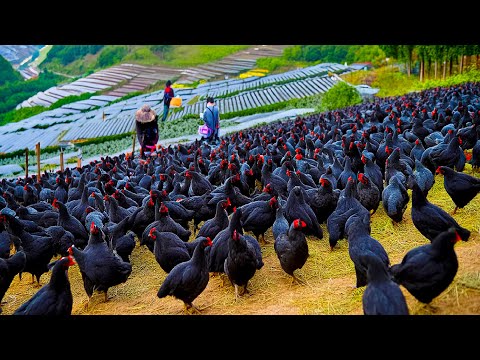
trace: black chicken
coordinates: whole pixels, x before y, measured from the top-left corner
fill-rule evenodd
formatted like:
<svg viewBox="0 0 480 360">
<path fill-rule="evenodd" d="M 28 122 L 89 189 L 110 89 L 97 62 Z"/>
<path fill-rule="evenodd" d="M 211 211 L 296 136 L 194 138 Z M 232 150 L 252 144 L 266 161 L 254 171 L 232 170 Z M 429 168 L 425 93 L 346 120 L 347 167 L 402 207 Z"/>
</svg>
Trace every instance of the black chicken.
<svg viewBox="0 0 480 360">
<path fill-rule="evenodd" d="M 452 216 L 438 206 L 433 204 L 428 201 L 416 182 L 413 182 L 412 197 L 412 203 L 411 216 L 414 225 L 420 233 L 431 241 L 441 233 L 447 231 L 449 228 L 454 227 L 463 241 L 467 241 L 470 235 L 470 231 L 467 229 L 460 226 Z"/>
<path fill-rule="evenodd" d="M 5 259 L 0 257 L 0 315 L 2 311 L 1 306 L 3 298 L 10 285 L 14 278 L 17 274 L 21 274 L 25 266 L 26 262 L 26 255 L 21 246 L 16 253 L 10 257 Z"/>
<path fill-rule="evenodd" d="M 299 186 L 295 186 L 290 193 L 285 206 L 284 209 L 285 218 L 291 223 L 296 219 L 300 219 L 304 221 L 307 225 L 305 232 L 306 235 L 314 235 L 319 239 L 323 239 L 323 232 L 318 223 L 317 218 L 314 212 L 310 206 L 305 202 L 304 196 L 302 190 Z"/>
<path fill-rule="evenodd" d="M 278 206 L 276 213 L 276 217 L 274 222 L 272 226 L 272 231 L 274 239 L 276 241 L 277 237 L 283 234 L 287 234 L 288 230 L 290 226 L 287 220 L 284 215 L 284 210 L 282 206 Z"/>
<path fill-rule="evenodd" d="M 301 269 L 305 263 L 309 255 L 308 243 L 302 229 L 306 228 L 306 223 L 300 219 L 296 219 L 292 223 L 289 228 L 287 233 L 281 234 L 275 239 L 274 245 L 274 249 L 280 262 L 281 267 L 286 273 L 292 277 L 292 282 L 301 282 L 294 274 L 295 269 Z"/>
<path fill-rule="evenodd" d="M 480 179 L 461 172 L 457 172 L 450 168 L 445 166 L 440 166 L 436 172 L 444 175 L 444 187 L 446 191 L 455 204 L 455 208 L 453 213 L 454 215 L 459 208 L 464 208 L 480 191 Z"/>
<path fill-rule="evenodd" d="M 367 255 L 375 256 L 381 260 L 385 267 L 389 267 L 390 263 L 388 255 L 384 248 L 379 241 L 371 237 L 370 232 L 370 223 L 368 215 L 359 216 L 354 213 L 347 221 L 345 225 L 345 233 L 348 239 L 348 249 L 350 258 L 354 264 L 356 276 L 356 288 L 367 285 L 367 274 L 368 264 L 364 263 L 362 256 Z"/>
<path fill-rule="evenodd" d="M 346 188 L 342 191 L 345 192 L 339 198 L 336 209 L 332 213 L 327 220 L 327 228 L 329 235 L 329 243 L 332 251 L 339 239 L 343 239 L 345 235 L 345 224 L 349 217 L 354 214 L 361 216 L 365 215 L 370 216 L 369 211 L 360 203 L 356 197 L 356 187 L 353 179 L 349 178 Z"/>
<path fill-rule="evenodd" d="M 384 189 L 382 193 L 382 205 L 387 215 L 390 217 L 394 224 L 402 221 L 404 212 L 405 212 L 410 198 L 407 190 L 401 182 L 397 176 L 391 178 L 390 183 Z"/>
<path fill-rule="evenodd" d="M 153 252 L 153 247 L 154 243 L 149 236 L 151 229 L 155 227 L 159 232 L 171 232 L 178 236 L 183 242 L 188 242 L 189 238 L 191 234 L 191 231 L 184 228 L 170 217 L 168 209 L 162 202 L 159 207 L 158 204 L 159 200 L 157 200 L 156 208 L 158 208 L 155 217 L 155 221 L 146 226 L 144 230 L 140 239 L 140 245 L 146 245 L 149 250 Z"/>
<path fill-rule="evenodd" d="M 328 178 L 323 175 L 319 178 L 320 185 L 318 188 L 306 190 L 307 198 L 307 202 L 314 212 L 316 216 L 318 223 L 322 223 L 326 221 L 328 217 L 335 209 L 337 205 L 338 199 L 340 194 L 340 190 L 334 189 L 331 183 Z"/>
<path fill-rule="evenodd" d="M 358 173 L 357 193 L 358 199 L 363 206 L 369 211 L 373 210 L 372 215 L 375 213 L 379 205 L 381 198 L 381 194 L 378 188 L 374 183 L 370 181 L 369 177 L 363 173 Z"/>
<path fill-rule="evenodd" d="M 78 245 L 78 243 L 76 244 L 76 240 L 73 234 L 67 230 L 60 226 L 51 226 L 44 231 L 53 239 L 53 243 L 54 251 L 56 255 L 64 256 L 68 256 L 68 249 L 71 245 Z"/>
<path fill-rule="evenodd" d="M 393 265 L 390 269 L 394 281 L 403 286 L 418 300 L 424 303 L 430 303 L 433 299 L 441 294 L 452 282 L 458 270 L 458 263 L 457 256 L 454 249 L 454 244 L 462 239 L 460 235 L 455 228 L 449 228 L 448 230 L 440 233 L 434 238 L 430 244 L 422 245 L 408 251 L 400 264 Z"/>
<path fill-rule="evenodd" d="M 89 236 L 87 231 L 85 227 L 82 222 L 70 214 L 64 204 L 55 198 L 52 205 L 59 211 L 59 215 L 57 225 L 62 227 L 66 230 L 70 232 L 74 235 L 78 242 L 78 247 L 83 248 L 86 244 L 88 240 Z"/>
<path fill-rule="evenodd" d="M 150 231 L 148 236 L 154 241 L 154 247 L 153 251 L 156 261 L 165 272 L 168 273 L 172 270 L 174 266 L 182 262 L 190 260 L 190 255 L 187 249 L 186 243 L 180 239 L 177 235 L 171 232 L 159 232 L 154 226 Z"/>
<path fill-rule="evenodd" d="M 247 288 L 249 280 L 253 277 L 257 269 L 257 255 L 255 250 L 247 241 L 244 235 L 240 234 L 237 230 L 234 230 L 232 235 L 229 239 L 229 250 L 224 263 L 224 271 L 235 289 L 235 300 L 237 300 L 239 296 L 249 292 Z M 236 212 L 242 212 L 238 208 Z"/>
<path fill-rule="evenodd" d="M 263 244 L 267 243 L 264 238 L 264 234 L 274 223 L 276 216 L 276 211 L 279 205 L 277 199 L 274 197 L 267 201 L 254 201 L 242 206 L 237 209 L 242 209 L 241 226 L 246 231 L 251 231 L 256 236 L 257 242 L 262 234 L 262 242 Z"/>
<path fill-rule="evenodd" d="M 413 175 L 417 183 L 422 190 L 426 197 L 429 191 L 433 187 L 435 180 L 433 173 L 418 160 L 415 160 L 415 168 L 413 172 Z M 409 182 L 407 179 L 407 185 Z"/>
<path fill-rule="evenodd" d="M 215 217 L 206 221 L 205 222 L 200 229 L 196 237 L 206 237 L 215 238 L 220 231 L 228 227 L 229 222 L 228 215 L 226 210 L 231 204 L 228 198 L 226 200 L 222 200 L 217 203 Z"/>
<path fill-rule="evenodd" d="M 463 151 L 460 147 L 461 143 L 461 139 L 457 136 L 454 136 L 448 144 L 447 146 L 441 146 L 442 144 L 426 149 L 422 156 L 421 161 L 433 174 L 439 166 L 446 166 L 454 168 L 458 171 L 463 172 L 466 160 L 465 155 Z"/>
<path fill-rule="evenodd" d="M 48 272 L 48 265 L 55 253 L 54 240 L 49 236 L 41 236 L 33 235 L 25 230 L 20 220 L 9 214 L 5 213 L 0 216 L 0 223 L 6 223 L 7 227 L 11 233 L 20 239 L 22 248 L 26 255 L 26 263 L 23 271 L 32 274 L 32 284 L 35 276 L 38 285 L 40 285 L 40 278 L 43 273 Z"/>
<path fill-rule="evenodd" d="M 73 304 L 73 298 L 70 283 L 68 277 L 68 271 L 69 267 L 75 264 L 71 255 L 52 262 L 49 266 L 52 270 L 52 274 L 49 283 L 45 285 L 39 290 L 28 300 L 21 305 L 12 315 L 33 315 L 62 316 L 71 315 Z"/>
<path fill-rule="evenodd" d="M 404 296 L 398 284 L 391 280 L 391 276 L 386 266 L 377 256 L 367 255 L 361 255 L 360 262 L 367 265 L 367 283 L 366 288 L 362 296 L 362 304 L 364 315 L 409 315 L 408 307 Z"/>
<path fill-rule="evenodd" d="M 107 242 L 111 248 L 115 250 L 122 260 L 126 262 L 130 262 L 130 256 L 134 249 L 136 244 L 135 241 L 135 234 L 129 230 L 131 226 L 131 218 L 127 217 L 117 224 L 114 224 L 108 227 L 104 227 L 103 229 L 107 239 Z"/>
<path fill-rule="evenodd" d="M 93 294 L 94 290 L 104 292 L 106 302 L 108 299 L 108 289 L 119 284 L 126 282 L 132 271 L 132 265 L 124 261 L 115 253 L 110 248 L 104 239 L 104 232 L 92 222 L 88 244 L 83 251 L 78 249 L 74 245 L 69 248 L 69 254 L 73 255 L 79 267 L 82 277 L 85 290 L 90 301 Z"/>
<path fill-rule="evenodd" d="M 160 298 L 170 295 L 184 302 L 185 311 L 189 312 L 192 308 L 198 312 L 201 311 L 193 305 L 193 301 L 202 293 L 208 284 L 209 280 L 209 273 L 205 253 L 205 248 L 212 245 L 210 238 L 204 238 L 198 243 L 190 260 L 180 263 L 170 270 L 156 295 Z"/>
</svg>

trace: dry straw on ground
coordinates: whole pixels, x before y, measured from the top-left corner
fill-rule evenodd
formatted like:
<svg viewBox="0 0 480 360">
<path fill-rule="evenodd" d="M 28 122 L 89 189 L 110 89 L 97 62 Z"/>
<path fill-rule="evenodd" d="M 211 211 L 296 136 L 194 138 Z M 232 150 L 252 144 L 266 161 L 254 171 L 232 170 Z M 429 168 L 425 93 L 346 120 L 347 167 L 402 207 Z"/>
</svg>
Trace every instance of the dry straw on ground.
<svg viewBox="0 0 480 360">
<path fill-rule="evenodd" d="M 273 237 L 270 229 L 265 235 L 270 244 L 261 245 L 265 266 L 255 274 L 248 286 L 251 293 L 235 301 L 234 288 L 221 276 L 211 277 L 207 288 L 194 302 L 204 315 L 214 314 L 227 315 L 267 314 L 281 315 L 286 314 L 362 314 L 362 296 L 364 288 L 356 289 L 354 268 L 348 254 L 347 240 L 341 240 L 332 252 L 329 246 L 327 229 L 323 224 L 324 239 L 320 240 L 309 237 L 308 242 L 310 255 L 304 267 L 295 274 L 307 284 L 303 285 L 292 284 L 290 277 L 283 272 L 273 248 Z M 105 303 L 103 294 L 95 294 L 86 310 L 87 296 L 83 288 L 78 266 L 73 266 L 69 272 L 74 300 L 73 314 L 115 315 L 120 314 L 148 314 L 152 315 L 183 314 L 183 305 L 181 301 L 170 297 L 159 299 L 156 294 L 166 275 L 156 262 L 153 254 L 145 248 L 137 245 L 132 254 L 133 271 L 127 282 L 109 290 L 109 301 Z M 453 282 L 448 289 L 433 301 L 429 307 L 417 301 L 402 287 L 411 314 L 480 314 L 480 195 L 473 200 L 464 209 L 459 209 L 454 217 L 461 225 L 473 231 L 469 241 L 457 243 L 456 250 L 459 261 L 459 270 Z M 381 204 L 372 218 L 372 236 L 381 242 L 388 254 L 393 265 L 400 262 L 407 251 L 414 247 L 429 243 L 414 226 L 411 219 L 411 201 L 401 223 L 395 226 L 384 212 Z M 16 277 L 4 298 L 3 315 L 10 314 L 38 290 L 31 282 L 31 277 L 25 273 L 21 281 Z M 454 204 L 445 191 L 442 175 L 437 175 L 435 184 L 429 193 L 428 199 L 448 212 L 453 212 Z M 44 285 L 49 279 L 49 274 L 44 274 L 41 280 Z M 471 166 L 467 165 L 465 172 L 471 174 Z"/>
</svg>

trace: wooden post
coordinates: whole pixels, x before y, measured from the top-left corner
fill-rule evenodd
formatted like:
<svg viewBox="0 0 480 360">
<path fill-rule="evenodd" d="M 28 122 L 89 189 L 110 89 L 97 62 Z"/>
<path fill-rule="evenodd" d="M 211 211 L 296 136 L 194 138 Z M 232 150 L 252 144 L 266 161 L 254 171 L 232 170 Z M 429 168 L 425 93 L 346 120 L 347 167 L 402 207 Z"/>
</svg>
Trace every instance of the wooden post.
<svg viewBox="0 0 480 360">
<path fill-rule="evenodd" d="M 134 158 L 135 146 L 136 134 L 133 134 L 133 138 L 132 153 L 132 159 Z"/>
<path fill-rule="evenodd" d="M 40 143 L 39 141 L 36 145 L 36 149 L 37 167 L 37 182 L 40 183 L 41 183 L 41 172 L 40 155 Z"/>
<path fill-rule="evenodd" d="M 63 174 L 64 171 L 64 153 L 63 148 L 61 148 L 60 155 L 60 169 Z"/>
<path fill-rule="evenodd" d="M 28 165 L 29 149 L 27 148 L 25 148 L 25 177 L 28 178 Z"/>
<path fill-rule="evenodd" d="M 80 154 L 78 156 L 77 163 L 77 167 L 80 168 L 82 167 L 82 157 L 83 157 L 82 153 L 82 149 L 80 146 Z"/>
</svg>

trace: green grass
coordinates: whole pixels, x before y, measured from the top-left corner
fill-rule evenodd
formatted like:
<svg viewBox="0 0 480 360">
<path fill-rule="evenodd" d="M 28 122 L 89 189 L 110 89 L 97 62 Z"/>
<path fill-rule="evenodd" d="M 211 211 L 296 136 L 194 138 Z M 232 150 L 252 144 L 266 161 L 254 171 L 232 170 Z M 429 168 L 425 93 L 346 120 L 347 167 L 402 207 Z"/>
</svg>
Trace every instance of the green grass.
<svg viewBox="0 0 480 360">
<path fill-rule="evenodd" d="M 18 110 L 12 110 L 3 114 L 0 114 L 0 126 L 6 125 L 6 124 L 20 121 L 46 111 L 46 108 L 41 106 L 30 107 L 22 108 Z"/>
<path fill-rule="evenodd" d="M 185 67 L 198 65 L 219 60 L 238 51 L 248 48 L 250 46 L 244 45 L 173 45 L 171 50 L 161 56 L 155 53 L 150 45 L 131 45 L 127 47 L 127 53 L 123 58 L 115 60 L 110 66 L 120 63 L 134 63 L 144 65 L 166 65 L 174 67 Z M 89 54 L 65 66 L 56 59 L 48 63 L 47 68 L 52 71 L 73 75 L 80 75 L 101 69 L 98 63 L 98 59 L 100 55 L 107 47 L 95 54 Z M 115 45 L 108 45 L 109 49 L 115 47 Z"/>
<path fill-rule="evenodd" d="M 72 123 L 75 120 L 64 120 L 66 121 L 57 122 L 49 124 L 37 124 L 32 128 L 39 129 L 46 129 L 50 127 L 55 125 L 62 124 Z"/>
<path fill-rule="evenodd" d="M 96 95 L 100 95 L 100 92 L 96 92 L 92 93 L 85 93 L 78 95 L 74 95 L 68 96 L 58 100 L 45 110 L 52 110 L 60 107 L 64 105 L 79 101 L 86 100 Z"/>
<path fill-rule="evenodd" d="M 76 76 L 82 76 L 90 72 L 97 70 L 96 66 L 97 62 L 98 54 L 88 54 L 82 58 L 74 61 L 66 66 L 56 59 L 48 63 L 47 69 L 53 72 L 57 72 L 63 74 L 71 75 Z"/>
<path fill-rule="evenodd" d="M 166 54 L 166 58 L 163 64 L 175 67 L 183 67 L 194 66 L 219 60 L 227 56 L 248 48 L 248 45 L 176 45 L 172 50 L 172 51 Z"/>
<path fill-rule="evenodd" d="M 340 76 L 346 81 L 354 85 L 363 84 L 367 84 L 375 88 L 379 88 L 378 97 L 400 96 L 411 92 L 438 87 L 448 87 L 468 82 L 476 82 L 480 81 L 480 70 L 473 70 L 466 71 L 462 74 L 458 74 L 448 77 L 444 80 L 438 79 L 429 79 L 423 82 L 420 82 L 417 75 L 411 75 L 409 78 L 406 74 L 399 72 L 397 68 L 387 67 L 381 67 L 381 68 L 364 71 L 358 71 Z"/>
<path fill-rule="evenodd" d="M 142 46 L 135 48 L 124 58 L 122 62 L 131 62 L 140 64 L 145 65 L 161 65 L 162 61 L 150 48 Z"/>
<path fill-rule="evenodd" d="M 282 57 L 265 57 L 257 59 L 256 63 L 256 67 L 259 68 L 269 70 L 270 74 L 274 74 L 296 69 L 299 68 L 303 68 L 308 66 L 312 66 L 320 62 L 310 62 L 300 61 L 288 60 Z"/>
</svg>

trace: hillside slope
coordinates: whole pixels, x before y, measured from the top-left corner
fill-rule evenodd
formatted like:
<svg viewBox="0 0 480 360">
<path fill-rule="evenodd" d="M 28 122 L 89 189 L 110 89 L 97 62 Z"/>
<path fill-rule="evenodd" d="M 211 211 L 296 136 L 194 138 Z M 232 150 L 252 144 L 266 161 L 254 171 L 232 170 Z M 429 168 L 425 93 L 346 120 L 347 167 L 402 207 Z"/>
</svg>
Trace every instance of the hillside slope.
<svg viewBox="0 0 480 360">
<path fill-rule="evenodd" d="M 175 67 L 193 66 L 218 60 L 229 55 L 244 49 L 248 48 L 248 45 L 105 45 L 55 45 L 48 54 L 44 62 L 42 63 L 41 68 L 72 75 L 78 76 L 111 66 L 126 62 L 143 65 L 165 65 Z"/>
<path fill-rule="evenodd" d="M 11 64 L 2 56 L 0 56 L 0 86 L 1 86 L 9 82 L 21 81 L 22 80 L 22 76 L 18 72 L 14 70 Z"/>
</svg>

